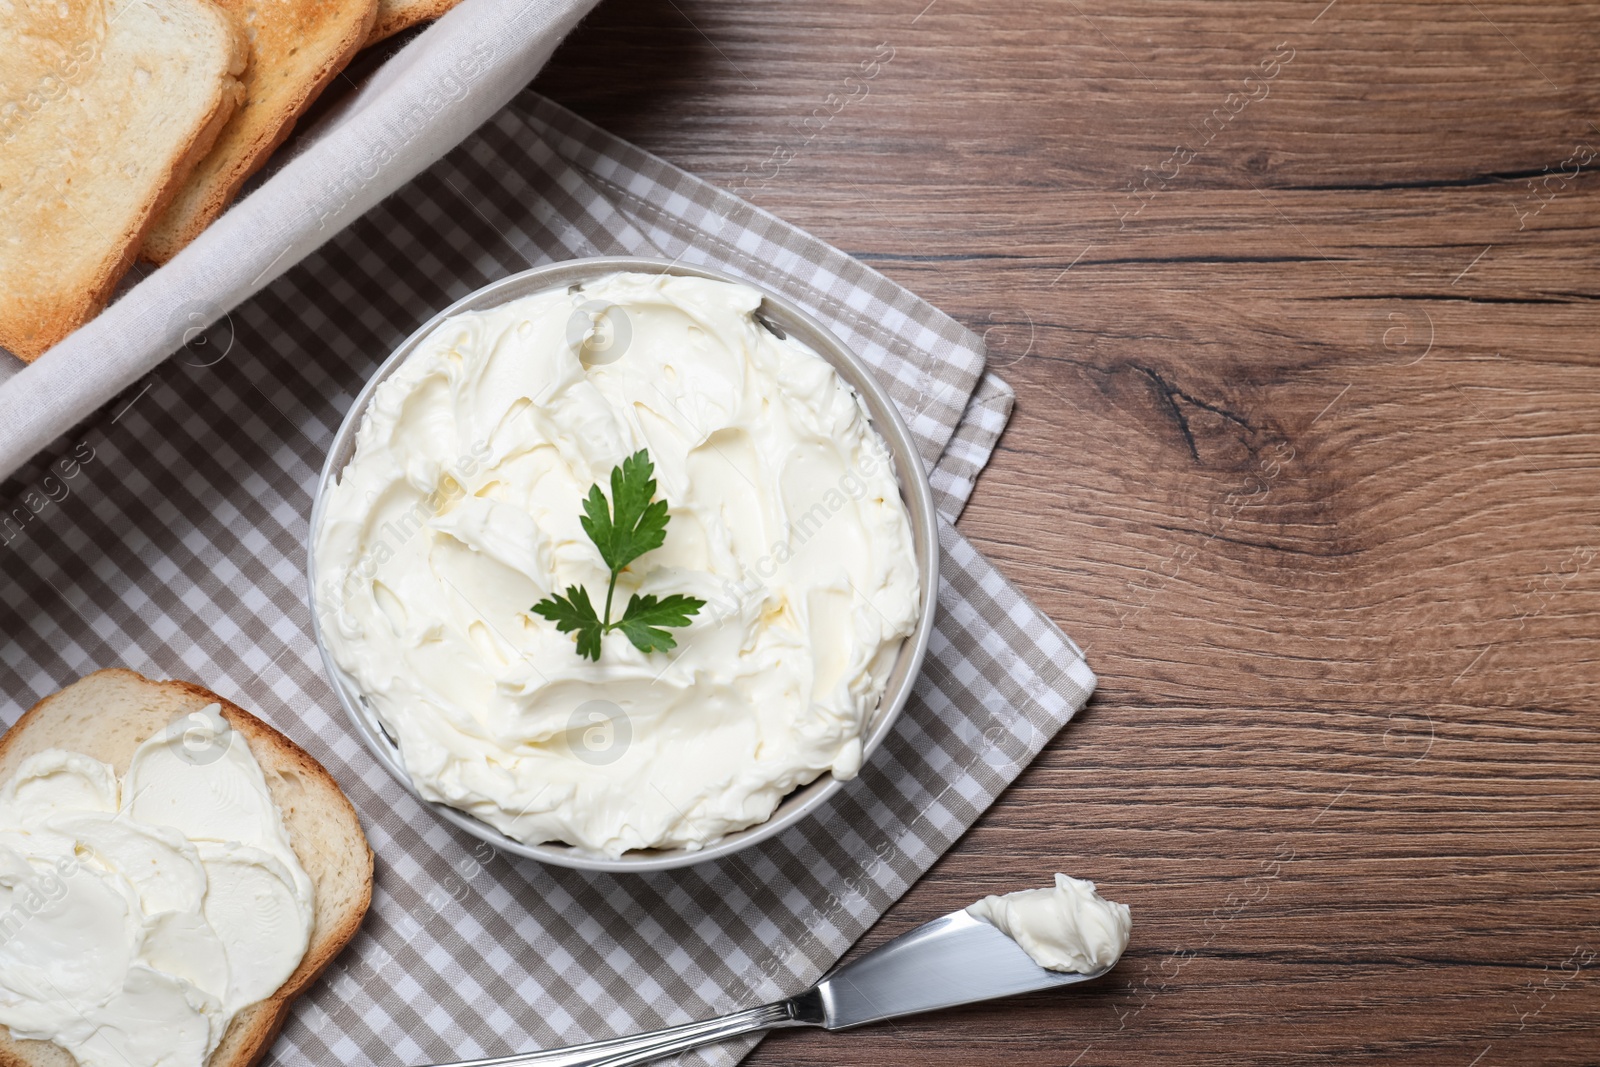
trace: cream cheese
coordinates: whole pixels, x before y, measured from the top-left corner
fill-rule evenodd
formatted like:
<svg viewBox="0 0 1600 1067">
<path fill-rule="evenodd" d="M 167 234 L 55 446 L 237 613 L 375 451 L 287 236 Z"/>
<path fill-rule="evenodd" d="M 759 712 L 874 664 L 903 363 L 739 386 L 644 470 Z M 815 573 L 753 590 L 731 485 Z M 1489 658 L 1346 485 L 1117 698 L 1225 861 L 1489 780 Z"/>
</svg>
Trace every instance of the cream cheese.
<svg viewBox="0 0 1600 1067">
<path fill-rule="evenodd" d="M 987 896 L 966 909 L 969 915 L 992 924 L 1019 944 L 1036 963 L 1049 970 L 1093 974 L 1112 966 L 1126 949 L 1132 927 L 1128 906 L 1107 900 L 1097 893 L 1095 883 L 1057 873 L 1054 887 Z"/>
<path fill-rule="evenodd" d="M 53 1041 L 72 1053 L 82 1067 L 202 1067 L 238 1010 L 275 992 L 299 965 L 308 945 L 314 919 L 312 883 L 294 853 L 261 771 L 241 734 L 225 726 L 217 704 L 188 717 L 207 733 L 198 759 L 171 730 L 156 734 L 138 747 L 122 782 L 111 766 L 81 754 L 51 748 L 29 757 L 0 789 L 0 1020 L 17 1038 Z"/>
<path fill-rule="evenodd" d="M 358 430 L 355 454 L 327 495 L 314 546 L 322 635 L 334 660 L 356 683 L 398 743 L 407 772 L 423 796 L 467 811 L 524 843 L 560 841 L 606 856 L 646 847 L 697 848 L 768 818 L 786 793 L 826 772 L 848 779 L 860 769 L 862 742 L 901 644 L 919 618 L 918 575 L 908 519 L 888 452 L 854 393 L 817 353 L 764 327 L 755 314 L 762 297 L 749 287 L 695 278 L 620 273 L 572 290 L 552 290 L 442 322 L 377 390 Z M 640 654 L 620 632 L 607 635 L 599 663 L 579 658 L 572 638 L 530 611 L 541 598 L 576 584 L 603 599 L 609 573 L 579 523 L 584 495 L 627 456 L 646 447 L 671 514 L 665 544 L 624 571 L 616 595 L 686 593 L 708 602 L 670 652 Z"/>
</svg>

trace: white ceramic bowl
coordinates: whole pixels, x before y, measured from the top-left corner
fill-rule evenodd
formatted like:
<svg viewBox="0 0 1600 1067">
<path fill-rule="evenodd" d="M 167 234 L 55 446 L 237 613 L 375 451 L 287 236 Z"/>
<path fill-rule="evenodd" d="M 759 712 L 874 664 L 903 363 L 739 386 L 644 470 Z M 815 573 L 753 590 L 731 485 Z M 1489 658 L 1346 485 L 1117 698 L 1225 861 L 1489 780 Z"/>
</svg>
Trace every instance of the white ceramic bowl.
<svg viewBox="0 0 1600 1067">
<path fill-rule="evenodd" d="M 734 282 L 759 289 L 765 298 L 758 314 L 776 332 L 796 337 L 828 361 L 864 401 L 873 426 L 889 447 L 910 520 L 920 579 L 921 613 L 915 631 L 904 641 L 864 743 L 864 762 L 884 740 L 908 699 L 927 649 L 935 613 L 939 554 L 936 514 L 924 468 L 906 425 L 887 394 L 860 360 L 827 329 L 789 302 L 745 280 L 707 269 L 648 258 L 596 257 L 551 264 L 507 277 L 462 298 L 433 317 L 401 344 L 373 375 L 352 405 L 330 447 L 311 514 L 307 562 L 311 614 L 316 641 L 338 698 L 354 727 L 376 759 L 408 789 L 416 793 L 395 742 L 358 686 L 334 661 L 321 632 L 314 550 L 328 492 L 354 453 L 357 431 L 375 390 L 443 320 L 462 312 L 486 309 L 535 293 L 577 285 L 617 272 L 661 273 Z M 651 872 L 717 859 L 771 837 L 806 818 L 838 791 L 842 783 L 827 773 L 787 796 L 767 821 L 729 835 L 700 849 L 638 850 L 612 860 L 560 844 L 525 845 L 459 809 L 423 800 L 441 817 L 502 851 L 569 868 L 613 872 Z"/>
</svg>

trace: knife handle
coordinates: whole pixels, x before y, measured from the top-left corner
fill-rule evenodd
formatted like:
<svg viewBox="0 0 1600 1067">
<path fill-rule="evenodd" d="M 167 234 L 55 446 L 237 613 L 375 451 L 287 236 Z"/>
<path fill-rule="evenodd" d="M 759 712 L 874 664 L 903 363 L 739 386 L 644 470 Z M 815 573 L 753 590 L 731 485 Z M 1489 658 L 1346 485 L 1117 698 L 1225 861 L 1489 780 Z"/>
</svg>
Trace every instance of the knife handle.
<svg viewBox="0 0 1600 1067">
<path fill-rule="evenodd" d="M 711 1019 L 646 1033 L 609 1039 L 560 1049 L 443 1065 L 435 1067 L 629 1067 L 681 1052 L 697 1046 L 772 1028 L 816 1024 L 797 1015 L 795 1000 L 786 1000 Z"/>
</svg>

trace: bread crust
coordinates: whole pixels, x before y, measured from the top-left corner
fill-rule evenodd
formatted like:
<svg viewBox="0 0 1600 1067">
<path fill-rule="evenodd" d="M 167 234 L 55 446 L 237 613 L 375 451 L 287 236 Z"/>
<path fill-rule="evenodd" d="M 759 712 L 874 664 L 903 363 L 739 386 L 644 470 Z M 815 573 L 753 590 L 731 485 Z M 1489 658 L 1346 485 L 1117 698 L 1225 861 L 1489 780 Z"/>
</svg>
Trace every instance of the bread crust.
<svg viewBox="0 0 1600 1067">
<path fill-rule="evenodd" d="M 249 44 L 234 22 L 220 11 L 211 11 L 231 46 L 227 77 L 218 83 L 211 108 L 183 152 L 171 161 L 156 194 L 130 224 L 109 243 L 116 252 L 101 262 L 87 281 L 77 290 L 54 293 L 42 300 L 29 302 L 19 313 L 0 308 L 0 346 L 30 364 L 101 311 L 139 254 L 143 241 L 211 148 L 244 98 L 243 84 L 238 80 L 246 65 Z"/>
<path fill-rule="evenodd" d="M 308 951 L 298 967 L 271 997 L 242 1009 L 234 1018 L 206 1067 L 253 1067 L 267 1051 L 281 1029 L 295 999 L 311 986 L 357 933 L 370 905 L 373 880 L 373 856 L 352 804 L 326 769 L 292 740 L 251 713 L 199 685 L 182 681 L 152 681 L 133 671 L 115 668 L 95 672 L 37 703 L 0 737 L 0 780 L 10 777 L 25 754 L 13 754 L 36 727 L 49 722 L 54 702 L 68 700 L 79 686 L 110 683 L 161 696 L 175 711 L 169 719 L 216 702 L 224 719 L 242 735 L 261 765 L 274 801 L 288 824 L 296 814 L 297 799 L 289 782 L 307 782 L 306 798 L 320 804 L 318 815 L 361 844 L 357 853 L 349 858 L 355 863 L 355 895 L 337 921 L 323 929 L 321 900 L 318 904 L 318 919 Z M 15 1039 L 0 1025 L 0 1067 L 76 1067 L 76 1060 L 66 1050 L 49 1042 Z M 308 871 L 314 867 L 309 842 L 291 832 L 291 845 Z M 123 775 L 131 747 L 119 763 L 108 759 Z M 318 897 L 333 887 L 316 884 Z M 104 749 L 85 753 L 103 759 Z M 147 738 L 154 731 L 140 731 Z"/>
<path fill-rule="evenodd" d="M 276 110 L 258 118 L 244 107 L 230 121 L 250 124 L 243 141 L 236 144 L 224 137 L 216 149 L 227 154 L 227 158 L 210 159 L 183 184 L 169 210 L 158 214 L 138 253 L 148 261 L 163 265 L 190 243 L 229 206 L 248 179 L 263 167 L 273 152 L 289 137 L 298 121 L 365 43 L 379 11 L 379 0 L 303 0 L 314 9 L 342 7 L 344 17 L 330 48 L 309 76 Z M 244 94 L 247 104 L 268 79 L 281 75 L 285 57 L 252 51 L 244 80 Z M 218 7 L 238 18 L 237 8 L 259 12 L 270 9 L 249 0 L 212 0 Z M 284 40 L 296 39 L 298 27 L 287 20 L 276 28 Z M 295 52 L 308 43 L 295 44 Z"/>
<path fill-rule="evenodd" d="M 382 0 L 379 6 L 378 16 L 363 46 L 373 45 L 416 24 L 438 18 L 459 4 L 462 0 Z"/>
</svg>

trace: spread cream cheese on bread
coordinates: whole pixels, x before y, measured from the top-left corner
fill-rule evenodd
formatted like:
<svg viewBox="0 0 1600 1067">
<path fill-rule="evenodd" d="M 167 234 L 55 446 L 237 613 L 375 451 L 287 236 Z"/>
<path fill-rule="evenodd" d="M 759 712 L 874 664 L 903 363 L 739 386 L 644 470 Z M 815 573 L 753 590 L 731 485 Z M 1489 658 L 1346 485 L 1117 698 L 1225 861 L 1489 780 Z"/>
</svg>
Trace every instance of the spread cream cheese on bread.
<svg viewBox="0 0 1600 1067">
<path fill-rule="evenodd" d="M 919 619 L 919 584 L 910 526 L 887 447 L 871 426 L 859 399 L 824 359 L 793 338 L 780 337 L 757 317 L 761 294 L 743 285 L 679 276 L 621 274 L 455 316 L 439 325 L 376 391 L 358 432 L 355 454 L 328 493 L 314 545 L 319 616 L 326 645 L 397 739 L 407 771 L 423 796 L 467 811 L 523 842 L 563 841 L 600 855 L 652 847 L 697 848 L 768 818 L 786 794 L 826 772 L 853 778 L 860 766 L 863 742 L 901 644 Z M 538 600 L 576 584 L 603 598 L 609 572 L 579 521 L 588 490 L 637 449 L 648 449 L 670 517 L 664 545 L 633 562 L 618 581 L 618 604 L 634 593 L 681 593 L 707 601 L 669 652 L 640 653 L 620 631 L 606 636 L 598 663 L 577 656 L 573 638 L 530 610 Z"/>
<path fill-rule="evenodd" d="M 236 1012 L 273 995 L 299 966 L 310 941 L 314 918 L 313 885 L 293 849 L 260 767 L 241 733 L 228 727 L 215 703 L 140 743 L 122 780 L 110 765 L 85 755 L 51 747 L 29 756 L 0 788 L 0 1020 L 16 1038 L 52 1041 L 69 1051 L 83 1067 L 200 1067 L 215 1049 Z"/>
<path fill-rule="evenodd" d="M 988 896 L 965 909 L 970 915 L 992 924 L 1019 944 L 1039 966 L 1056 971 L 1093 974 L 1112 966 L 1126 949 L 1131 931 L 1131 916 L 1128 906 L 1107 900 L 1097 893 L 1095 883 L 1057 873 L 1054 887 Z"/>
</svg>

